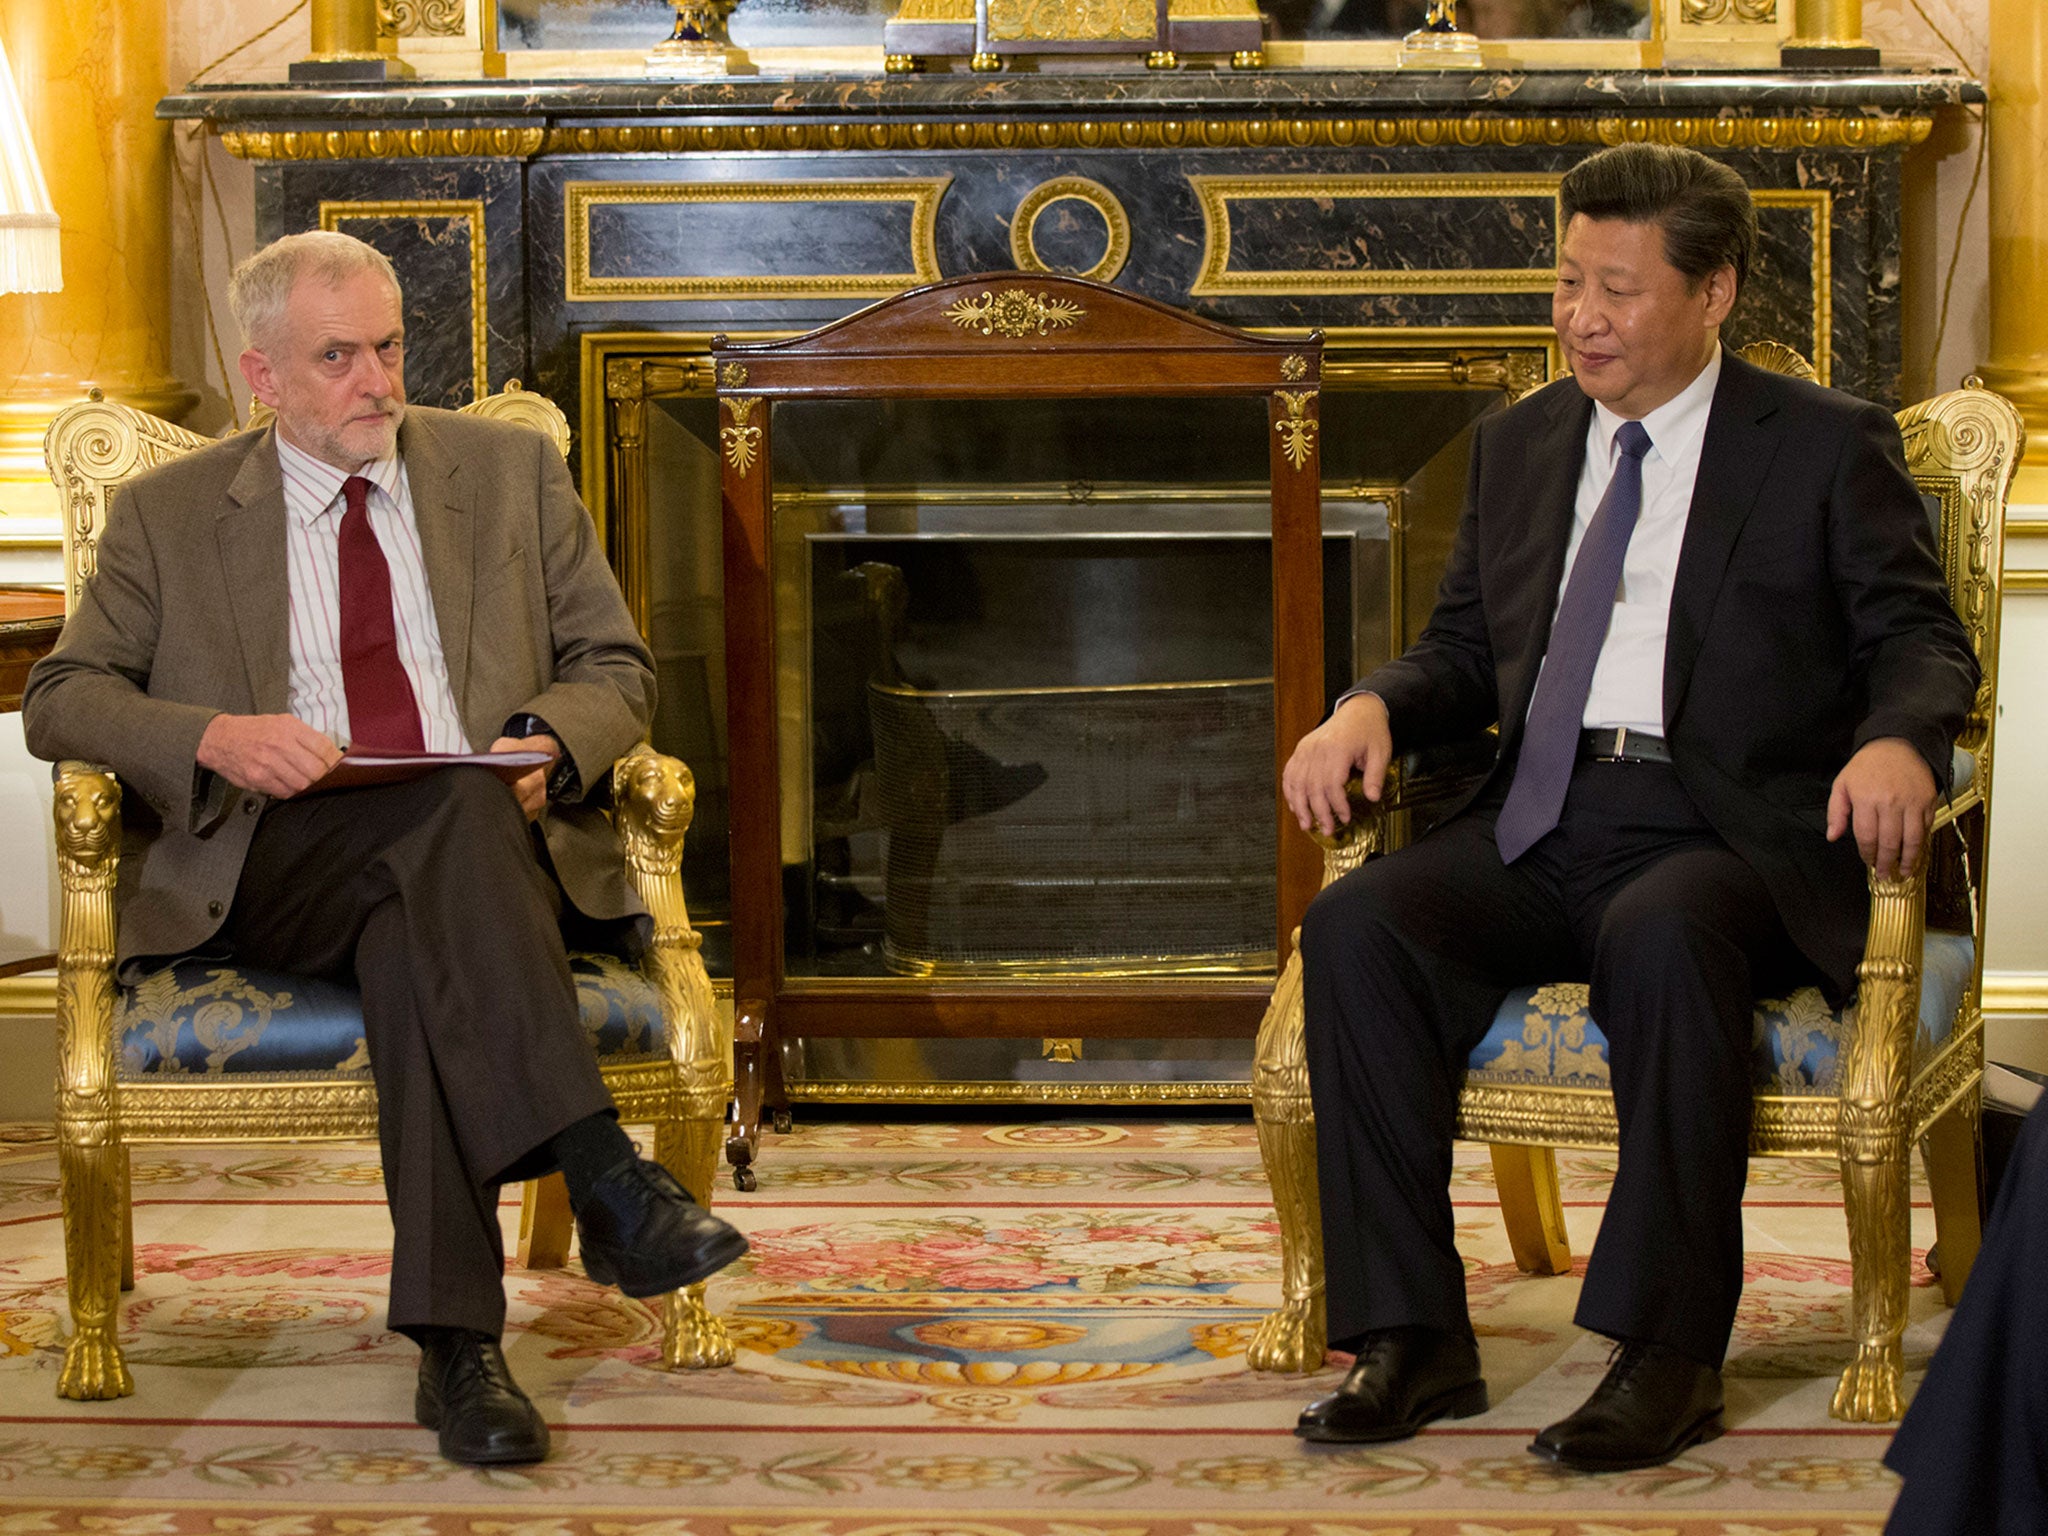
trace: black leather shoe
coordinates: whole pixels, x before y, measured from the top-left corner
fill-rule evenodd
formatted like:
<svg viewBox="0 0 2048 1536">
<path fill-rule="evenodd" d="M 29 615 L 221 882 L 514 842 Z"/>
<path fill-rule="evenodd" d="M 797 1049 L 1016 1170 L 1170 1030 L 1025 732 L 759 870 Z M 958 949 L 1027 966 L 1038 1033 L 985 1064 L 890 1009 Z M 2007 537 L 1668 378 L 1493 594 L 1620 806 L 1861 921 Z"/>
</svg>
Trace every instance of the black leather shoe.
<svg viewBox="0 0 2048 1536">
<path fill-rule="evenodd" d="M 1630 1470 L 1664 1464 L 1693 1446 L 1718 1437 L 1722 1432 L 1723 1390 L 1720 1372 L 1660 1344 L 1625 1341 L 1617 1345 L 1604 1379 L 1577 1413 L 1543 1430 L 1529 1448 L 1537 1455 L 1576 1470 L 1594 1472 Z"/>
<path fill-rule="evenodd" d="M 423 1344 L 415 1403 L 416 1422 L 437 1432 L 441 1456 L 466 1465 L 501 1465 L 540 1462 L 549 1453 L 549 1431 L 537 1409 L 512 1378 L 498 1342 L 470 1332 L 450 1329 Z"/>
<path fill-rule="evenodd" d="M 649 1160 L 635 1157 L 618 1162 L 594 1184 L 576 1213 L 581 1255 L 586 1273 L 601 1283 L 615 1285 L 628 1296 L 644 1298 L 661 1295 L 704 1279 L 743 1255 L 749 1246 L 743 1235 L 699 1205 L 665 1169 Z"/>
<path fill-rule="evenodd" d="M 1475 1343 L 1470 1339 L 1417 1325 L 1374 1332 L 1363 1341 L 1352 1369 L 1335 1393 L 1312 1403 L 1301 1413 L 1294 1433 L 1306 1440 L 1320 1442 L 1367 1443 L 1406 1439 L 1438 1417 L 1466 1418 L 1487 1411 L 1488 1398 Z"/>
</svg>

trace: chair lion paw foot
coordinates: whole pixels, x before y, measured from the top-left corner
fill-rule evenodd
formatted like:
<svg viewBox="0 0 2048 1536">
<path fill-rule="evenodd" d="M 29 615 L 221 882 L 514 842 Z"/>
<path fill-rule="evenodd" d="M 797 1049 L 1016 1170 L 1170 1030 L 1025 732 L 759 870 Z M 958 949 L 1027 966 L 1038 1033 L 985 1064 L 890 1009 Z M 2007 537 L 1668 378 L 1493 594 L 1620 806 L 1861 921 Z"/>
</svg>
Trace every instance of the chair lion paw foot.
<svg viewBox="0 0 2048 1536">
<path fill-rule="evenodd" d="M 736 1354 L 735 1347 L 723 1322 L 710 1313 L 705 1303 L 705 1284 L 698 1283 L 670 1295 L 665 1302 L 668 1313 L 664 1335 L 663 1365 L 671 1369 L 706 1369 L 732 1365 Z"/>
<path fill-rule="evenodd" d="M 1896 1340 L 1880 1344 L 1860 1343 L 1856 1357 L 1844 1370 L 1829 1410 L 1835 1419 L 1863 1423 L 1890 1423 L 1901 1417 L 1902 1351 Z"/>
<path fill-rule="evenodd" d="M 1317 1308 L 1310 1301 L 1287 1301 L 1261 1321 L 1247 1352 L 1247 1362 L 1252 1370 L 1297 1373 L 1313 1372 L 1322 1368 L 1326 1351 L 1325 1331 Z"/>
<path fill-rule="evenodd" d="M 135 1386 L 118 1345 L 109 1332 L 79 1330 L 68 1340 L 57 1389 L 60 1398 L 82 1401 L 110 1400 L 132 1395 Z"/>
</svg>

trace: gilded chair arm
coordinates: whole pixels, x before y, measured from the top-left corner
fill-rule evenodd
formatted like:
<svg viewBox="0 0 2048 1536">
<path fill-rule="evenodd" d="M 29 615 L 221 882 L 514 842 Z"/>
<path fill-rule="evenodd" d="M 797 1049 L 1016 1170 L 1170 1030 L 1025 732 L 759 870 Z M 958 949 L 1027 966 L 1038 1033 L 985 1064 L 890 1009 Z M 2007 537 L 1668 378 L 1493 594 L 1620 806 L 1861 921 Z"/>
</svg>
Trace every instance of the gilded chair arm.
<svg viewBox="0 0 2048 1536">
<path fill-rule="evenodd" d="M 701 936 L 690 925 L 680 871 L 685 836 L 694 815 L 695 779 L 685 764 L 642 743 L 614 765 L 612 791 L 615 823 L 624 849 L 629 877 L 652 919 L 654 932 L 648 970 L 662 991 L 665 1015 L 681 1026 L 671 1030 L 671 1052 L 683 1074 L 685 1099 L 692 1102 L 707 1095 L 719 1098 L 719 1118 L 730 1082 L 730 1040 L 720 1048 L 717 1004 L 701 956 Z"/>
<path fill-rule="evenodd" d="M 1857 1422 L 1890 1422 L 1901 1413 L 1902 1337 L 1906 1318 L 1910 1257 L 1908 1158 L 1912 1124 L 1910 1086 L 1922 980 L 1926 884 L 1924 862 L 1921 869 L 1897 881 L 1868 873 L 1871 907 L 1864 959 L 1859 966 L 1854 1030 L 1844 1043 L 1838 1113 L 1837 1142 L 1850 1235 L 1853 1277 L 1852 1313 L 1857 1353 L 1843 1373 L 1830 1409 L 1834 1417 Z"/>
<path fill-rule="evenodd" d="M 1493 767 L 1498 738 L 1490 732 L 1399 756 L 1390 766 L 1378 803 L 1364 798 L 1362 780 L 1355 777 L 1345 785 L 1352 812 L 1351 821 L 1329 836 L 1312 830 L 1310 834 L 1324 854 L 1324 885 L 1328 885 L 1386 848 L 1386 817 L 1398 812 L 1424 810 L 1450 802 L 1478 785 Z"/>
</svg>

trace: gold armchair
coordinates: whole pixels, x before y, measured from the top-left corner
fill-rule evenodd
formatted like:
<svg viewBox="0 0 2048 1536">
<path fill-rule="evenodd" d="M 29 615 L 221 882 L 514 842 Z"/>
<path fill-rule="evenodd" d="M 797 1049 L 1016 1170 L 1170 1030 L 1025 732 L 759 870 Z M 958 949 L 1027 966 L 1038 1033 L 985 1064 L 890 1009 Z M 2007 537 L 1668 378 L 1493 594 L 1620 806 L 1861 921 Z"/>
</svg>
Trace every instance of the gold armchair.
<svg viewBox="0 0 2048 1536">
<path fill-rule="evenodd" d="M 196 983 L 185 967 L 168 967 L 125 994 L 114 978 L 121 786 L 109 769 L 71 760 L 58 766 L 54 809 L 60 880 L 57 1124 L 69 1299 L 73 1321 L 57 1391 L 68 1399 L 116 1398 L 134 1391 L 118 1340 L 118 1292 L 133 1287 L 128 1147 L 135 1142 L 362 1138 L 376 1134 L 376 1099 L 351 993 L 314 983 L 276 987 L 215 964 Z M 571 956 L 583 1012 L 604 1080 L 625 1121 L 655 1126 L 654 1156 L 702 1200 L 711 1195 L 732 1088 L 732 1026 L 721 1019 L 687 913 L 679 868 L 696 792 L 689 768 L 642 745 L 614 765 L 611 798 L 631 880 L 654 920 L 653 946 L 638 973 L 609 956 Z M 57 416 L 45 439 L 46 460 L 64 506 L 67 595 L 72 603 L 90 574 L 111 488 L 130 476 L 206 444 L 206 438 L 97 396 Z M 723 1324 L 707 1311 L 702 1283 L 663 1299 L 664 1363 L 695 1368 L 730 1364 L 734 1351 Z M 526 1186 L 517 1261 L 530 1268 L 564 1263 L 571 1219 L 558 1175 Z M 549 434 L 566 455 L 570 434 L 561 410 L 514 383 L 464 410 L 530 425 Z"/>
<path fill-rule="evenodd" d="M 1980 1238 L 1976 1128 L 1983 1064 L 1981 997 L 1984 878 L 1992 763 L 2004 507 L 2025 436 L 2016 410 L 1996 393 L 1968 386 L 1900 412 L 1908 463 L 1935 520 L 1949 590 L 1982 664 L 1983 684 L 1959 742 L 1955 791 L 1939 812 L 1930 856 L 1910 879 L 1870 879 L 1871 915 L 1856 1001 L 1833 1015 L 1815 990 L 1758 1004 L 1757 1045 L 1773 1066 L 1758 1077 L 1751 1151 L 1762 1156 L 1839 1158 L 1851 1247 L 1855 1354 L 1843 1372 L 1830 1409 L 1836 1418 L 1880 1423 L 1898 1418 L 1910 1259 L 1907 1156 L 1913 1139 L 1922 1140 L 1935 1205 L 1944 1295 L 1953 1304 L 1965 1281 Z M 1587 1013 L 1583 985 L 1528 988 L 1511 995 L 1469 1066 L 1459 1102 L 1459 1135 L 1490 1144 L 1502 1211 L 1517 1265 L 1527 1273 L 1562 1274 L 1571 1265 L 1553 1148 L 1612 1149 L 1618 1144 L 1602 1039 Z M 1283 972 L 1257 1039 L 1252 1090 L 1260 1144 L 1282 1225 L 1283 1305 L 1263 1321 L 1248 1355 L 1255 1370 L 1315 1370 L 1326 1346 L 1314 1121 L 1305 1053 L 1299 952 Z M 1410 761 L 1397 766 L 1378 807 L 1357 800 L 1352 825 L 1324 843 L 1326 884 L 1388 847 L 1388 816 L 1426 811 L 1458 788 L 1456 767 Z M 1750 359 L 1790 373 L 1805 365 L 1785 348 Z"/>
</svg>

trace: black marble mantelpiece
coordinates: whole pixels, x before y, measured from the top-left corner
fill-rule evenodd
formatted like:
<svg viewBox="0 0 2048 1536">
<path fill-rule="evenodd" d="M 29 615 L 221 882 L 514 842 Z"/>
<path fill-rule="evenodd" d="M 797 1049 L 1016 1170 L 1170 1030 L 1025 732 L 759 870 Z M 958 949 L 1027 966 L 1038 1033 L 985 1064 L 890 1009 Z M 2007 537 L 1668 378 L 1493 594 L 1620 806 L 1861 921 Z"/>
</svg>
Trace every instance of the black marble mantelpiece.
<svg viewBox="0 0 2048 1536">
<path fill-rule="evenodd" d="M 1814 355 L 1832 384 L 1897 404 L 1901 159 L 1939 110 L 1983 101 L 1982 85 L 1957 73 L 1179 71 L 644 80 L 418 82 L 337 88 L 258 84 L 192 88 L 161 103 L 162 116 L 206 121 L 232 152 L 256 162 L 258 237 L 329 222 L 379 243 L 406 278 L 414 397 L 455 404 L 516 374 L 580 417 L 583 337 L 622 332 L 790 331 L 820 324 L 914 282 L 1021 265 L 1012 232 L 1021 215 L 1033 233 L 1025 254 L 1055 270 L 1086 270 L 1126 239 L 1117 285 L 1239 325 L 1539 336 L 1547 324 L 1556 177 L 1598 145 L 1641 136 L 1695 144 L 1733 164 L 1760 194 L 1764 257 L 1731 333 L 1736 342 L 1770 335 Z"/>
<path fill-rule="evenodd" d="M 982 115 L 1048 116 L 1267 112 L 1322 117 L 1372 112 L 1534 112 L 1603 115 L 1631 112 L 1750 116 L 1850 112 L 1868 116 L 1911 115 L 1985 100 L 1981 84 L 1959 73 L 1909 71 L 1762 73 L 1649 72 L 1183 71 L 1116 73 L 1042 73 L 789 78 L 747 77 L 695 82 L 643 80 L 417 82 L 320 90 L 281 84 L 199 86 L 163 101 L 159 115 L 231 126 L 286 128 L 439 125 L 451 119 L 540 124 L 681 117 L 697 120 L 736 114 L 767 120 Z"/>
</svg>

